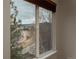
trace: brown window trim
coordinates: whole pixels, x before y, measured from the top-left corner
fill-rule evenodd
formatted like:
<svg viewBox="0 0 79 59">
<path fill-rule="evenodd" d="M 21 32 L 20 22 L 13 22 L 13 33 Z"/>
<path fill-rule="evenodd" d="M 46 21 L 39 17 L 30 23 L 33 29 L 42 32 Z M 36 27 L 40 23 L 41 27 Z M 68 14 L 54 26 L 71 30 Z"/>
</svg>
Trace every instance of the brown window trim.
<svg viewBox="0 0 79 59">
<path fill-rule="evenodd" d="M 39 6 L 47 9 L 53 11 L 51 12 L 56 12 L 56 5 L 53 1 L 49 0 L 24 0 L 30 2 Z"/>
</svg>

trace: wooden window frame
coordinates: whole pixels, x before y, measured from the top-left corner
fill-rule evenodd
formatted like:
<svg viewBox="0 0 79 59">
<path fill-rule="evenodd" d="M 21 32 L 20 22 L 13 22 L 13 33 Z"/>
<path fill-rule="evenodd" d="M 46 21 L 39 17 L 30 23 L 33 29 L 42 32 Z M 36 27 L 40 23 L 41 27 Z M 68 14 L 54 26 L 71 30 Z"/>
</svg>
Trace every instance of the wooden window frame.
<svg viewBox="0 0 79 59">
<path fill-rule="evenodd" d="M 34 4 L 47 9 L 53 11 L 51 12 L 56 12 L 56 3 L 52 2 L 54 1 L 48 0 L 24 0 Z"/>
</svg>

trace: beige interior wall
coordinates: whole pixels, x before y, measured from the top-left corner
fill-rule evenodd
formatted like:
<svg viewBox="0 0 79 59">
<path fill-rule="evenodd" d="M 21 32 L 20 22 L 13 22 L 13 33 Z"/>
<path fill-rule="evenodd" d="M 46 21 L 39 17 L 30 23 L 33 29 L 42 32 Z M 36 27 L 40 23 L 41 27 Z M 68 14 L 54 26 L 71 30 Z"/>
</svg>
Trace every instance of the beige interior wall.
<svg viewBox="0 0 79 59">
<path fill-rule="evenodd" d="M 76 9 L 75 5 L 76 7 L 75 3 L 76 4 L 75 0 L 56 0 L 57 5 L 57 9 L 55 17 L 57 18 L 55 18 L 56 20 L 56 32 L 57 46 L 57 50 L 58 50 L 56 54 L 49 57 L 48 59 L 76 59 L 76 16 L 75 18 L 76 14 Z"/>
<path fill-rule="evenodd" d="M 63 3 L 64 1 L 63 6 L 63 16 L 62 14 L 63 18 L 62 17 L 63 23 L 62 22 L 63 27 L 62 25 L 63 29 L 62 32 L 63 30 L 62 36 L 62 40 L 63 42 L 62 43 L 65 55 L 66 59 L 77 59 L 75 57 L 76 53 L 75 55 L 76 45 L 76 6 L 75 8 L 76 3 L 75 0 L 64 0 Z M 63 34 L 64 34 L 64 35 L 63 36 Z"/>
<path fill-rule="evenodd" d="M 10 21 L 9 17 L 10 19 L 10 15 L 9 2 L 11 0 L 3 0 L 3 59 L 10 59 L 10 39 L 9 41 L 10 37 L 10 32 L 9 34 L 10 30 L 10 28 L 9 30 L 10 26 L 9 23 L 10 25 Z"/>
</svg>

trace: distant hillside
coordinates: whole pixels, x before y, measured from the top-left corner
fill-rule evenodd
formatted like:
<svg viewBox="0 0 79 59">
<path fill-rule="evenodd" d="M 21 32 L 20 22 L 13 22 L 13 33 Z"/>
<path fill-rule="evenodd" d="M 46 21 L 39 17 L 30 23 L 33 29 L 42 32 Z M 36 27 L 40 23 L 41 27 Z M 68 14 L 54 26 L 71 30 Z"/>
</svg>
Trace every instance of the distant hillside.
<svg viewBox="0 0 79 59">
<path fill-rule="evenodd" d="M 21 26 L 26 28 L 33 27 L 35 25 L 33 24 L 22 24 Z"/>
</svg>

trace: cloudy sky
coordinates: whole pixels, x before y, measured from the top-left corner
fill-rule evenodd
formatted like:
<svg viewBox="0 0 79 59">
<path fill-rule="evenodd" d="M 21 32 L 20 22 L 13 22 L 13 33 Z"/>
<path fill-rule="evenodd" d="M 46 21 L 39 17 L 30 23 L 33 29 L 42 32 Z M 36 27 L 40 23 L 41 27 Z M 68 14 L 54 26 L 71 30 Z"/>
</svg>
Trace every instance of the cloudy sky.
<svg viewBox="0 0 79 59">
<path fill-rule="evenodd" d="M 35 6 L 33 4 L 26 2 L 23 0 L 11 0 L 14 1 L 14 5 L 18 7 L 17 8 L 19 12 L 17 18 L 18 19 L 22 20 L 22 24 L 28 24 L 36 22 L 35 21 Z M 18 20 L 17 19 L 17 21 L 18 21 Z"/>
<path fill-rule="evenodd" d="M 20 19 L 22 21 L 22 24 L 32 24 L 32 23 L 35 23 L 35 5 L 32 4 L 23 0 L 11 0 L 14 1 L 14 5 L 17 6 L 17 8 L 19 12 L 17 17 L 17 19 Z M 40 24 L 41 22 L 49 22 L 48 18 L 49 18 L 49 12 L 46 10 L 42 8 L 41 7 L 39 12 L 40 12 L 40 15 L 41 15 L 40 17 L 42 18 L 40 19 Z M 42 14 L 44 15 L 44 18 L 43 18 Z M 12 13 L 13 11 L 11 11 Z M 44 19 L 46 19 L 44 20 Z M 18 20 L 17 21 L 18 21 Z"/>
</svg>

